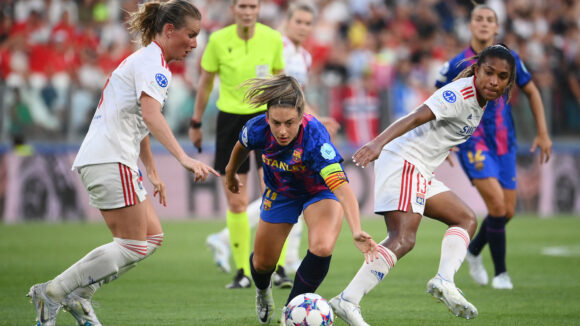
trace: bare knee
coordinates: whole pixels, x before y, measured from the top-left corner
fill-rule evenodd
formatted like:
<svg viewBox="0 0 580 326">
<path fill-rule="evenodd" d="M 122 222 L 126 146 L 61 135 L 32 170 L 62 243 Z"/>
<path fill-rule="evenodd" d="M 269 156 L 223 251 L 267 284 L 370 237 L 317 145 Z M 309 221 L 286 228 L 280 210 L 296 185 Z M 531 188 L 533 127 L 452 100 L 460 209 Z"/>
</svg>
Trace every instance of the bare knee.
<svg viewBox="0 0 580 326">
<path fill-rule="evenodd" d="M 487 199 L 486 204 L 490 215 L 495 216 L 506 216 L 508 212 L 503 196 L 499 195 Z M 513 216 L 513 212 L 512 210 L 512 214 Z"/>
<path fill-rule="evenodd" d="M 272 258 L 259 255 L 254 255 L 252 261 L 253 266 L 255 271 L 259 273 L 267 273 L 275 269 L 277 261 L 277 259 L 272 259 Z"/>
<path fill-rule="evenodd" d="M 326 257 L 332 255 L 332 254 L 334 247 L 333 245 L 326 243 L 317 243 L 310 245 L 309 250 L 311 253 L 317 256 L 322 257 Z"/>
<path fill-rule="evenodd" d="M 466 230 L 470 236 L 471 238 L 474 235 L 477 228 L 477 219 L 475 214 L 471 209 L 467 209 L 461 213 L 460 223 L 456 226 L 458 226 Z"/>
<path fill-rule="evenodd" d="M 416 233 L 406 233 L 404 234 L 400 234 L 394 235 L 390 234 L 386 241 L 383 245 L 386 246 L 396 255 L 398 259 L 402 258 L 405 254 L 409 252 L 414 248 L 416 241 Z"/>
</svg>

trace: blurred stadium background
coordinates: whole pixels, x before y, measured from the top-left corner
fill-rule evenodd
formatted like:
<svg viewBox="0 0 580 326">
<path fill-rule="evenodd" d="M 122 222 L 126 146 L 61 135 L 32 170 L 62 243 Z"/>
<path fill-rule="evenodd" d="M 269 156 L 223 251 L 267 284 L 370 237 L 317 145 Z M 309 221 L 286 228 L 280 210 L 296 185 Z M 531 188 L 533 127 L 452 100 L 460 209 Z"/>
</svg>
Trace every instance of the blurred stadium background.
<svg viewBox="0 0 580 326">
<path fill-rule="evenodd" d="M 2 222 L 100 220 L 98 212 L 88 206 L 87 197 L 78 177 L 69 168 L 86 131 L 107 76 L 136 46 L 124 23 L 142 0 L 3 0 L 0 4 L 0 216 Z M 317 0 L 318 20 L 306 47 L 313 55 L 312 73 L 306 92 L 308 100 L 323 114 L 334 117 L 343 125 L 337 142 L 345 158 L 394 120 L 415 108 L 433 91 L 437 72 L 445 61 L 467 46 L 470 35 L 467 25 L 472 2 L 456 0 Z M 579 214 L 580 207 L 580 2 L 571 0 L 491 0 L 486 2 L 498 12 L 502 28 L 498 39 L 517 51 L 532 73 L 541 93 L 554 146 L 553 157 L 547 165 L 539 166 L 539 157 L 528 152 L 535 133 L 535 124 L 525 96 L 520 91 L 514 94 L 513 111 L 519 143 L 518 170 L 518 213 L 531 213 L 546 217 L 561 214 Z M 232 22 L 228 0 L 193 0 L 204 16 L 198 49 L 184 62 L 171 64 L 174 77 L 164 114 L 185 149 L 197 156 L 187 138 L 187 129 L 196 93 L 200 59 L 209 33 Z M 225 203 L 219 181 L 213 178 L 203 185 L 194 185 L 190 177 L 164 149 L 154 143 L 159 173 L 168 186 L 168 208 L 157 207 L 161 218 L 186 219 L 215 219 L 224 215 Z M 451 167 L 445 162 L 437 174 L 481 215 L 486 212 L 483 203 L 458 166 Z M 345 162 L 365 215 L 372 216 L 372 169 L 357 169 Z M 260 22 L 279 29 L 289 0 L 262 0 Z M 212 160 L 216 93 L 204 118 L 205 146 L 200 158 L 208 162 Z M 257 198 L 257 185 L 250 185 Z"/>
</svg>

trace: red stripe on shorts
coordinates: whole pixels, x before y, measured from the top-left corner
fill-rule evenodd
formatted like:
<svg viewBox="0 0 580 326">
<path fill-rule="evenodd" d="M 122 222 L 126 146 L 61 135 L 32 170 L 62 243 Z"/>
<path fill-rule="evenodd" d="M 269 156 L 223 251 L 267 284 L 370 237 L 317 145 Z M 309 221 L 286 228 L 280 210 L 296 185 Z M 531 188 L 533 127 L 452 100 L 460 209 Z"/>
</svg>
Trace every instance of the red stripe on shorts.
<svg viewBox="0 0 580 326">
<path fill-rule="evenodd" d="M 126 207 L 128 205 L 127 201 L 125 185 L 124 180 L 124 175 L 121 163 L 118 163 L 119 167 L 119 169 L 121 180 L 123 190 L 123 194 Z"/>
</svg>

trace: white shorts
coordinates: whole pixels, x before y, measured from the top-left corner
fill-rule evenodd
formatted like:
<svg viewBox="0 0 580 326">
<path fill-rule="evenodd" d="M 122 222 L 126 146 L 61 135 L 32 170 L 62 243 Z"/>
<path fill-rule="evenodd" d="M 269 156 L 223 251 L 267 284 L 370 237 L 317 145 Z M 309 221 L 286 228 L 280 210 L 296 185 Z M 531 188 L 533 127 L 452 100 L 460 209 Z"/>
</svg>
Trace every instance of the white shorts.
<svg viewBox="0 0 580 326">
<path fill-rule="evenodd" d="M 374 195 L 375 193 L 375 203 L 374 210 L 377 214 L 390 211 L 401 211 L 408 212 L 411 208 L 413 212 L 423 215 L 425 207 L 426 200 L 442 192 L 449 191 L 448 187 L 432 175 L 427 178 L 421 174 L 414 165 L 395 153 L 388 151 L 382 151 L 374 166 L 375 176 Z"/>
<path fill-rule="evenodd" d="M 145 200 L 147 192 L 144 187 L 142 175 L 139 170 L 135 171 L 123 164 L 119 163 L 108 163 L 83 166 L 77 170 L 82 181 L 89 194 L 89 199 L 90 205 L 99 209 L 112 209 L 125 207 L 135 205 L 137 201 L 141 202 Z"/>
</svg>

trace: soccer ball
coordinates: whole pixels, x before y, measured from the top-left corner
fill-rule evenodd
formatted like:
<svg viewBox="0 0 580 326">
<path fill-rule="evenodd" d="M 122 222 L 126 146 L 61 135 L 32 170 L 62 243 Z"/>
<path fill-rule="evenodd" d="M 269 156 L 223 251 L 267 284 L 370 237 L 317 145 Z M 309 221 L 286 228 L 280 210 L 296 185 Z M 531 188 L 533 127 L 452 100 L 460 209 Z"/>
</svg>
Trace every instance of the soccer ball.
<svg viewBox="0 0 580 326">
<path fill-rule="evenodd" d="M 328 302 L 318 294 L 310 293 L 305 293 L 297 296 L 290 301 L 286 308 L 284 317 L 286 326 L 328 326 L 333 325 L 334 314 Z"/>
</svg>

